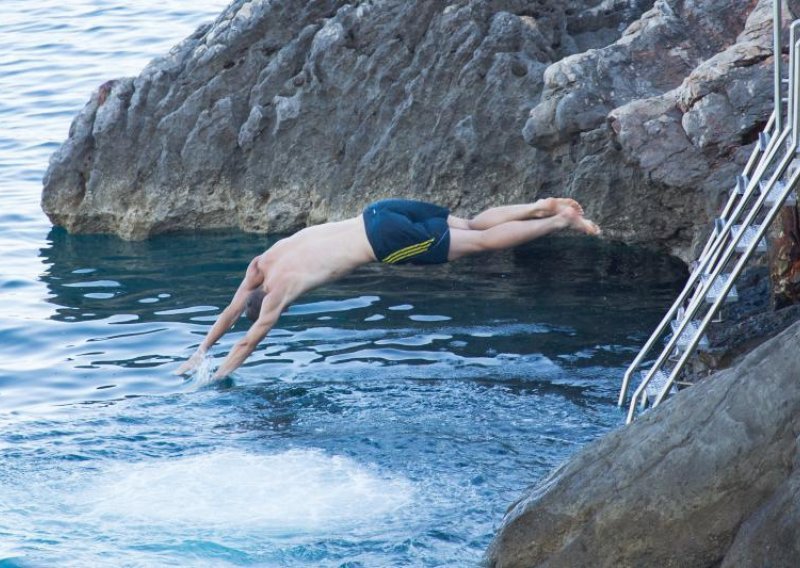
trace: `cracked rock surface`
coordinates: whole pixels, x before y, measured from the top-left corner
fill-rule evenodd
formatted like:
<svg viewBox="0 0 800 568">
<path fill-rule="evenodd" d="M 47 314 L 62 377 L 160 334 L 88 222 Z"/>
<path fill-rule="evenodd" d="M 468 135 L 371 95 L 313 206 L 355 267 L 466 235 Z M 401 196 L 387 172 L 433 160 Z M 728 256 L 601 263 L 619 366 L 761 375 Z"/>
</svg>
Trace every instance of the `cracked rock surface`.
<svg viewBox="0 0 800 568">
<path fill-rule="evenodd" d="M 163 231 L 239 227 L 247 231 L 281 232 L 357 214 L 367 201 L 390 196 L 435 200 L 467 216 L 488 205 L 526 201 L 557 194 L 579 198 L 612 238 L 661 246 L 685 257 L 750 151 L 771 107 L 771 1 L 687 0 L 389 0 L 355 1 L 331 0 L 235 0 L 212 25 L 202 27 L 163 57 L 152 61 L 138 77 L 110 80 L 99 87 L 72 125 L 69 137 L 53 156 L 45 178 L 42 205 L 53 222 L 75 232 L 111 232 L 133 240 Z"/>
<path fill-rule="evenodd" d="M 797 385 L 800 362 L 800 321 L 749 354 L 740 364 L 680 393 L 625 427 L 590 445 L 511 507 L 488 553 L 487 564 L 492 567 L 657 566 L 729 567 L 740 566 L 794 567 L 800 554 L 800 389 Z"/>
</svg>

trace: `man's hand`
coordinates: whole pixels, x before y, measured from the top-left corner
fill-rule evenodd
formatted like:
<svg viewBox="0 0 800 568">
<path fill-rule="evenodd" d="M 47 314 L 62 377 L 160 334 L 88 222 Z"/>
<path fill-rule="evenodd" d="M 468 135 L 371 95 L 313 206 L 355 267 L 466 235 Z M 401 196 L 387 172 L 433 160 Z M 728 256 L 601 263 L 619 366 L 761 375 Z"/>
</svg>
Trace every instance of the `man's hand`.
<svg viewBox="0 0 800 568">
<path fill-rule="evenodd" d="M 191 374 L 200 366 L 207 352 L 234 324 L 244 310 L 248 294 L 262 284 L 263 276 L 258 267 L 259 257 L 254 257 L 250 263 L 244 278 L 229 305 L 225 308 L 209 331 L 207 335 L 194 354 L 173 373 L 179 375 Z"/>
<path fill-rule="evenodd" d="M 202 362 L 206 354 L 206 350 L 198 347 L 198 350 L 173 373 L 176 375 L 192 374 Z"/>
</svg>

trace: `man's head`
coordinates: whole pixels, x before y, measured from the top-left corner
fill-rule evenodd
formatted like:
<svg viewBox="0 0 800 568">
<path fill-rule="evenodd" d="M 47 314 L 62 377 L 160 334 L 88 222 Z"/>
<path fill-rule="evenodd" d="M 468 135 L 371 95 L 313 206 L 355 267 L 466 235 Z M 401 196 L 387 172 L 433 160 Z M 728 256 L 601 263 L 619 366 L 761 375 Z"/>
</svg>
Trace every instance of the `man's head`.
<svg viewBox="0 0 800 568">
<path fill-rule="evenodd" d="M 245 315 L 251 322 L 255 322 L 259 316 L 263 300 L 266 295 L 263 289 L 260 287 L 252 291 L 247 297 L 245 307 Z"/>
</svg>

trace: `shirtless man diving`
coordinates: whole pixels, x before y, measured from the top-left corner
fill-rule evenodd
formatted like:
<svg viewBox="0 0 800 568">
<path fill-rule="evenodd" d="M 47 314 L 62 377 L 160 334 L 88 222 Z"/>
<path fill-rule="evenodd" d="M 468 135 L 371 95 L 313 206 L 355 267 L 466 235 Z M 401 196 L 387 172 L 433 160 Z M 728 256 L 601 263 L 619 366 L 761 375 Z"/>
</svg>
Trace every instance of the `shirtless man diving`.
<svg viewBox="0 0 800 568">
<path fill-rule="evenodd" d="M 241 365 L 275 324 L 283 311 L 301 295 L 323 284 L 339 279 L 363 264 L 378 261 L 389 264 L 436 264 L 454 260 L 473 253 L 506 249 L 531 241 L 553 232 L 568 228 L 591 235 L 598 235 L 601 229 L 583 216 L 583 210 L 576 200 L 562 198 L 547 198 L 528 204 L 502 206 L 488 209 L 471 219 L 457 218 L 446 208 L 423 202 L 398 199 L 383 200 L 367 206 L 362 215 L 342 221 L 308 227 L 278 242 L 250 262 L 243 280 L 235 294 L 192 356 L 177 369 L 176 374 L 188 374 L 198 367 L 207 352 L 234 324 L 245 311 L 254 322 L 244 338 L 237 342 L 215 374 L 214 380 L 226 377 Z"/>
</svg>

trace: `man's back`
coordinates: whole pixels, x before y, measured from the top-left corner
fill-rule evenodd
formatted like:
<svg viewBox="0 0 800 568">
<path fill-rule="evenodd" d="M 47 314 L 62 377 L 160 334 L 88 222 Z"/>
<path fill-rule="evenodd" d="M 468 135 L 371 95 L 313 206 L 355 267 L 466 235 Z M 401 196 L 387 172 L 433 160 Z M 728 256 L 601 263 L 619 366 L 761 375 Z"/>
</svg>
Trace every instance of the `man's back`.
<svg viewBox="0 0 800 568">
<path fill-rule="evenodd" d="M 359 266 L 374 261 L 375 257 L 366 235 L 363 218 L 360 216 L 343 221 L 318 225 L 306 228 L 276 243 L 259 258 L 258 267 L 264 276 L 266 291 L 284 290 L 289 303 L 306 291 L 343 276 Z"/>
</svg>

